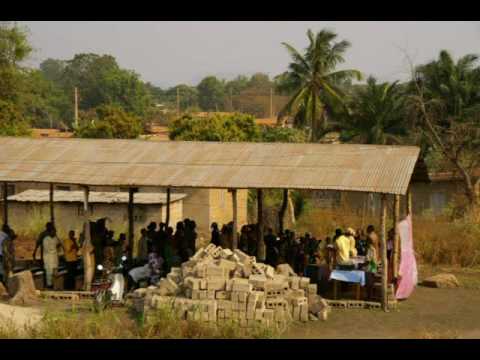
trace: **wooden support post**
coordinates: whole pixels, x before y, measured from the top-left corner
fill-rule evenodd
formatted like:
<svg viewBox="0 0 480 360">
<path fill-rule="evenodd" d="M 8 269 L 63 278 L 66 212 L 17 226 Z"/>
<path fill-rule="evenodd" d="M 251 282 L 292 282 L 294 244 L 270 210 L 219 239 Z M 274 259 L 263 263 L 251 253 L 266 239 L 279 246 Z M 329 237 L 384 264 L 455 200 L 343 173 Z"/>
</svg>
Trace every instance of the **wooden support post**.
<svg viewBox="0 0 480 360">
<path fill-rule="evenodd" d="M 128 210 L 128 249 L 129 247 L 128 255 L 131 260 L 133 254 L 134 240 L 134 194 L 137 190 L 134 188 L 129 188 Z"/>
<path fill-rule="evenodd" d="M 238 247 L 238 231 L 237 227 L 238 225 L 237 204 L 237 190 L 232 188 L 231 192 L 232 196 L 233 218 L 233 230 L 232 245 L 232 249 L 237 249 Z"/>
<path fill-rule="evenodd" d="M 170 215 L 170 207 L 171 191 L 170 187 L 167 187 L 167 194 L 166 219 L 165 221 L 167 229 L 169 227 Z"/>
<path fill-rule="evenodd" d="M 84 268 L 84 291 L 90 291 L 95 272 L 95 263 L 94 248 L 91 242 L 91 236 L 89 214 L 88 215 L 89 207 L 89 189 L 87 185 L 84 189 L 84 241 L 82 249 L 82 253 Z"/>
<path fill-rule="evenodd" d="M 413 217 L 412 199 L 412 197 L 411 188 L 409 187 L 407 191 L 406 198 L 407 196 L 406 207 L 406 213 L 412 217 Z"/>
<path fill-rule="evenodd" d="M 258 261 L 263 262 L 266 260 L 266 249 L 264 241 L 263 230 L 264 223 L 263 222 L 263 189 L 257 189 L 257 237 L 258 241 L 257 246 L 257 255 Z"/>
<path fill-rule="evenodd" d="M 393 217 L 394 233 L 393 256 L 393 277 L 395 280 L 398 276 L 399 266 L 400 250 L 401 252 L 400 245 L 400 239 L 398 231 L 397 224 L 400 218 L 400 195 L 394 195 L 394 206 Z"/>
<path fill-rule="evenodd" d="M 49 196 L 50 217 L 50 222 L 55 226 L 54 206 L 54 184 L 50 183 Z"/>
<path fill-rule="evenodd" d="M 381 217 L 380 221 L 381 239 L 381 248 L 382 270 L 382 288 L 381 286 L 382 294 L 382 304 L 384 311 L 388 311 L 388 299 L 387 295 L 388 283 L 388 270 L 387 247 L 387 235 L 386 228 L 387 206 L 387 202 L 386 195 L 382 193 L 381 198 Z"/>
<path fill-rule="evenodd" d="M 9 183 L 5 182 L 3 184 L 3 223 L 4 225 L 8 225 L 8 184 Z"/>
<path fill-rule="evenodd" d="M 283 197 L 281 207 L 279 213 L 279 233 L 283 232 L 284 228 L 284 224 L 285 214 L 287 210 L 288 202 L 289 189 L 284 189 L 283 192 Z"/>
</svg>

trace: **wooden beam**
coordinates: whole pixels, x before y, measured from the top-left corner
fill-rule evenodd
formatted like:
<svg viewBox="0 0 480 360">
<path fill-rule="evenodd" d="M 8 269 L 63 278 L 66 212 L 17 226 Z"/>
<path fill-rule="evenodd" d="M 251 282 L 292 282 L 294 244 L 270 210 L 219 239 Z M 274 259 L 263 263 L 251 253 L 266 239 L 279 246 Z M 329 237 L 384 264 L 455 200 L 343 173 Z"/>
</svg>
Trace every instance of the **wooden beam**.
<svg viewBox="0 0 480 360">
<path fill-rule="evenodd" d="M 167 187 L 167 196 L 166 213 L 166 219 L 165 221 L 167 229 L 169 227 L 170 215 L 170 207 L 171 191 L 170 187 Z"/>
<path fill-rule="evenodd" d="M 257 257 L 259 262 L 264 262 L 266 258 L 266 250 L 264 241 L 263 230 L 264 223 L 263 218 L 263 189 L 257 189 L 257 241 L 258 239 L 257 246 Z"/>
<path fill-rule="evenodd" d="M 5 182 L 3 184 L 3 223 L 4 225 L 8 225 L 8 184 L 9 183 Z"/>
<path fill-rule="evenodd" d="M 412 194 L 410 186 L 407 191 L 406 198 L 406 213 L 412 217 L 413 217 L 412 199 Z"/>
<path fill-rule="evenodd" d="M 89 214 L 88 215 L 89 207 L 89 187 L 85 185 L 84 190 L 84 242 L 82 248 L 82 253 L 84 269 L 84 291 L 90 291 L 95 272 L 95 265 L 94 248 L 91 242 L 91 236 Z"/>
<path fill-rule="evenodd" d="M 284 228 L 284 224 L 285 214 L 287 210 L 288 202 L 289 189 L 284 189 L 283 192 L 283 197 L 281 207 L 279 213 L 279 233 L 283 232 Z"/>
<path fill-rule="evenodd" d="M 386 228 L 387 206 L 387 202 L 386 195 L 382 193 L 381 198 L 381 214 L 380 225 L 381 235 L 381 248 L 382 270 L 382 284 L 381 288 L 382 294 L 382 306 L 384 311 L 388 311 L 388 299 L 387 295 L 388 283 L 388 270 L 387 247 L 387 233 Z"/>
<path fill-rule="evenodd" d="M 128 253 L 130 260 L 132 257 L 133 253 L 134 229 L 134 194 L 137 190 L 134 188 L 129 188 L 128 212 L 128 237 L 129 255 Z"/>
<path fill-rule="evenodd" d="M 394 204 L 393 219 L 394 233 L 393 256 L 393 277 L 396 279 L 398 276 L 399 266 L 400 250 L 401 252 L 400 243 L 400 239 L 398 231 L 397 224 L 400 218 L 400 195 L 394 195 Z"/>
<path fill-rule="evenodd" d="M 50 183 L 49 195 L 49 199 L 50 217 L 50 222 L 54 225 L 55 225 L 54 206 L 54 184 L 52 183 Z"/>
<path fill-rule="evenodd" d="M 232 249 L 237 249 L 238 247 L 238 228 L 237 230 L 238 225 L 238 221 L 237 200 L 237 189 L 232 189 L 231 192 L 232 196 L 232 200 L 233 228 Z"/>
</svg>

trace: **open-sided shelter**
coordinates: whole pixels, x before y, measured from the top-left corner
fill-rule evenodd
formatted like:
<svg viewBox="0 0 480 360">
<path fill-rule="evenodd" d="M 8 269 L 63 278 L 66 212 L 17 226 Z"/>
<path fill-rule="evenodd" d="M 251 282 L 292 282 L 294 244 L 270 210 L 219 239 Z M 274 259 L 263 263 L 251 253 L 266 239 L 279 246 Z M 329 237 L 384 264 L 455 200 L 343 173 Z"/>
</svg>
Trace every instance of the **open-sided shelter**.
<svg viewBox="0 0 480 360">
<path fill-rule="evenodd" d="M 257 189 L 260 249 L 258 256 L 261 261 L 265 259 L 265 248 L 263 244 L 262 189 L 300 189 L 354 191 L 382 194 L 381 229 L 381 238 L 384 245 L 386 241 L 386 200 L 389 195 L 394 197 L 394 221 L 398 220 L 400 195 L 408 195 L 409 184 L 420 152 L 419 147 L 345 144 L 248 143 L 194 142 L 154 142 L 143 140 L 57 139 L 39 139 L 2 137 L 0 141 L 0 181 L 5 182 L 4 219 L 8 221 L 8 204 L 6 192 L 8 182 L 37 182 L 53 184 L 73 184 L 85 186 L 85 208 L 88 208 L 88 187 L 94 185 L 100 186 L 104 185 L 129 187 L 129 210 L 133 205 L 135 188 L 139 186 L 163 186 L 167 188 L 167 223 L 169 216 L 170 188 L 190 187 L 230 189 L 232 194 L 234 231 L 236 237 L 236 189 Z M 387 302 L 386 294 L 387 278 L 385 270 L 382 283 L 383 303 L 386 310 Z M 397 233 L 394 249 L 394 259 L 398 259 L 399 242 Z M 382 261 L 386 264 L 386 246 L 383 245 Z M 133 220 L 129 228 L 129 240 L 133 235 Z M 53 208 L 53 186 L 51 186 L 50 198 Z M 408 207 L 411 208 L 411 201 L 407 201 Z"/>
</svg>

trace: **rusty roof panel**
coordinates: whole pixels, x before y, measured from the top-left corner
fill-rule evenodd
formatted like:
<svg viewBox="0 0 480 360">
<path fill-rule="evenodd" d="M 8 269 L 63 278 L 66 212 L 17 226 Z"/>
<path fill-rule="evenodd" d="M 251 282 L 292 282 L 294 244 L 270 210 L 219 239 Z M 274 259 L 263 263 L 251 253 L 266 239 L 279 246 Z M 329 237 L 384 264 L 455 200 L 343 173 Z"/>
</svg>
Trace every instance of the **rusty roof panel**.
<svg viewBox="0 0 480 360">
<path fill-rule="evenodd" d="M 89 203 L 105 203 L 109 204 L 118 203 L 123 203 L 128 204 L 128 200 L 129 196 L 128 192 L 105 192 L 91 191 L 89 194 Z M 37 190 L 31 189 L 8 197 L 8 201 L 23 202 L 50 202 L 49 198 L 50 194 L 49 190 Z M 152 204 L 159 205 L 167 203 L 167 197 L 166 193 L 143 193 L 139 192 L 134 194 L 134 204 Z M 74 191 L 54 190 L 54 202 L 78 202 L 83 203 L 84 199 L 84 195 L 83 191 Z M 176 202 L 185 198 L 187 194 L 175 193 L 171 194 L 170 202 Z"/>
<path fill-rule="evenodd" d="M 45 138 L 39 139 L 2 137 L 0 141 L 0 181 L 48 182 L 85 185 L 202 187 L 207 188 L 275 188 L 340 190 L 405 194 L 419 154 L 419 148 L 411 146 L 390 146 L 346 144 L 241 143 L 156 141 L 138 140 L 73 139 Z"/>
</svg>

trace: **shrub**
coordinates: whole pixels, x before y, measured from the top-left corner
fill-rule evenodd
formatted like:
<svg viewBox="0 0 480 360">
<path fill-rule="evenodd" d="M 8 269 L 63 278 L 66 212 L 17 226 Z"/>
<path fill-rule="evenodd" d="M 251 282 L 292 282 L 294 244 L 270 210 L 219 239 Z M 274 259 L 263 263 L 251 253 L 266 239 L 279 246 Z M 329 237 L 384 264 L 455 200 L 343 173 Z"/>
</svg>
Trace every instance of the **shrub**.
<svg viewBox="0 0 480 360">
<path fill-rule="evenodd" d="M 134 115 L 126 112 L 120 107 L 112 105 L 103 105 L 95 108 L 95 114 L 87 114 L 86 117 L 89 118 L 87 124 L 82 126 L 75 130 L 75 136 L 83 138 L 136 138 L 143 132 L 143 126 L 141 120 Z"/>
<path fill-rule="evenodd" d="M 29 135 L 31 131 L 29 123 L 24 119 L 17 108 L 13 103 L 1 100 L 0 101 L 0 135 L 5 136 L 22 136 Z"/>
</svg>

